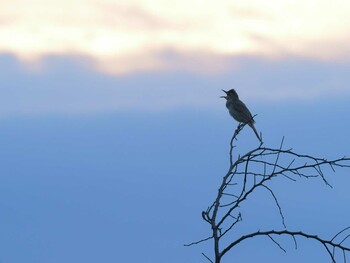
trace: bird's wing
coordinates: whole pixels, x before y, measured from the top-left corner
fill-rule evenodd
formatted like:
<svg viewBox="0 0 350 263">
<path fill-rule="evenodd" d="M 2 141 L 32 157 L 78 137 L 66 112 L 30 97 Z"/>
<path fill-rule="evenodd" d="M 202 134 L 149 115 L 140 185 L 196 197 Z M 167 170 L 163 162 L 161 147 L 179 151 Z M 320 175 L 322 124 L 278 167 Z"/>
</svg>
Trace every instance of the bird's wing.
<svg viewBox="0 0 350 263">
<path fill-rule="evenodd" d="M 245 123 L 252 121 L 254 124 L 254 121 L 250 112 L 246 105 L 240 100 L 237 100 L 234 104 L 233 106 L 235 111 L 239 112 L 239 113 L 241 120 L 238 121 L 245 122 L 247 122 Z"/>
</svg>

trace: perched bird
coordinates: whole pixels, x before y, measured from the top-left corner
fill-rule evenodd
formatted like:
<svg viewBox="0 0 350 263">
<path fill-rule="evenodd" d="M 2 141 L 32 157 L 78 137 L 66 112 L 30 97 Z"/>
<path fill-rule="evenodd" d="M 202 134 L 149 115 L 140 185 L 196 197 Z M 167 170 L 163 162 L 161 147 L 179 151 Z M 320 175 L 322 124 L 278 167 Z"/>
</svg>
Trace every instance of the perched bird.
<svg viewBox="0 0 350 263">
<path fill-rule="evenodd" d="M 228 91 L 222 90 L 222 91 L 226 93 L 226 96 L 221 96 L 221 98 L 225 98 L 226 100 L 226 106 L 230 114 L 236 121 L 248 124 L 253 130 L 260 142 L 262 140 L 261 139 L 259 135 L 254 126 L 255 121 L 254 120 L 251 113 L 250 112 L 246 105 L 240 100 L 238 95 L 236 91 L 232 89 Z"/>
</svg>

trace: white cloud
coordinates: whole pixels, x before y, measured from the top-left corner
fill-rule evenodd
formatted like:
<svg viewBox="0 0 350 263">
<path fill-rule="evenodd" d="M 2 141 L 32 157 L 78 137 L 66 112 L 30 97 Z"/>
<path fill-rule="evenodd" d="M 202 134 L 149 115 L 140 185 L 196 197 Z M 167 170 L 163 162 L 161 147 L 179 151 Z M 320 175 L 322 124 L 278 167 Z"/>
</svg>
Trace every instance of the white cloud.
<svg viewBox="0 0 350 263">
<path fill-rule="evenodd" d="M 154 0 L 120 0 L 116 1 L 106 0 L 30 0 L 18 0 L 6 1 L 0 0 L 0 52 L 10 52 L 23 59 L 30 60 L 36 59 L 48 54 L 78 54 L 88 56 L 95 60 L 100 69 L 113 73 L 123 73 L 136 71 L 181 68 L 186 65 L 177 63 L 159 55 L 169 50 L 188 56 L 187 62 L 194 58 L 198 62 L 184 68 L 196 70 L 211 70 L 207 57 L 215 64 L 213 70 L 224 69 L 226 65 L 222 57 L 243 54 L 276 57 L 292 55 L 333 60 L 350 58 L 350 48 L 348 44 L 348 33 L 350 29 L 350 1 L 332 1 L 320 0 L 316 1 L 290 0 L 277 1 L 267 0 L 223 0 L 219 3 L 214 0 L 203 1 L 195 0 L 170 0 L 166 1 Z M 209 66 L 203 67 L 205 61 Z"/>
</svg>

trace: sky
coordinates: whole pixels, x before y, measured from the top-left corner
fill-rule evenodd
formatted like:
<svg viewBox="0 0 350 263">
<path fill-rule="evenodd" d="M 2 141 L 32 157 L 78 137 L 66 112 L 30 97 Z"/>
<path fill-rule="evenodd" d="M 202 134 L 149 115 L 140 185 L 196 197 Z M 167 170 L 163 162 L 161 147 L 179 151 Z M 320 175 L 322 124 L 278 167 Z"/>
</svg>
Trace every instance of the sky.
<svg viewBox="0 0 350 263">
<path fill-rule="evenodd" d="M 350 51 L 347 43 L 350 26 L 350 3 L 346 1 L 220 1 L 181 1 L 134 0 L 124 1 L 90 0 L 0 1 L 0 171 L 0 263 L 104 262 L 206 262 L 202 252 L 212 257 L 211 242 L 188 248 L 182 245 L 207 236 L 210 230 L 201 217 L 201 212 L 213 201 L 218 187 L 228 167 L 229 141 L 237 124 L 229 115 L 221 98 L 222 89 L 234 88 L 256 117 L 256 128 L 262 132 L 265 146 L 278 147 L 283 136 L 287 147 L 302 153 L 329 158 L 349 156 L 349 141 Z M 279 199 L 285 214 L 287 226 L 294 231 L 302 230 L 328 238 L 350 224 L 350 213 L 347 208 L 350 198 L 347 187 L 350 182 L 347 169 L 337 169 L 336 173 L 326 171 L 333 188 L 326 187 L 321 180 L 277 181 L 271 185 Z M 299 239 L 297 251 L 292 240 L 280 239 L 287 253 L 282 252 L 269 240 L 258 238 L 243 243 L 227 254 L 222 262 L 330 262 L 321 245 Z M 281 229 L 278 212 L 270 195 L 258 192 L 241 207 L 245 222 L 228 239 L 259 230 Z M 258 145 L 254 134 L 247 126 L 238 141 L 237 155 Z"/>
</svg>

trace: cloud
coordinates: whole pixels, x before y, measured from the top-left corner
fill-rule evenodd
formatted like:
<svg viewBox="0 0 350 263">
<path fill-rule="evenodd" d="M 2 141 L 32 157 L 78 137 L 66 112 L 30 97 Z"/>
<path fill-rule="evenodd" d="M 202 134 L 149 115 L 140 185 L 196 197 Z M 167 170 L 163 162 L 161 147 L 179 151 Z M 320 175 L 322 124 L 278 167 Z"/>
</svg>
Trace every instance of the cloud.
<svg viewBox="0 0 350 263">
<path fill-rule="evenodd" d="M 189 71 L 206 74 L 215 74 L 220 72 L 224 72 L 229 69 L 229 65 L 232 64 L 230 57 L 209 52 L 197 50 L 192 52 L 182 52 L 171 49 L 165 49 L 167 50 L 152 51 L 135 54 L 131 54 L 114 58 L 97 59 L 94 66 L 102 72 L 112 74 L 124 74 L 142 72 L 148 72 L 155 71 L 159 72 L 174 71 Z"/>
<path fill-rule="evenodd" d="M 37 60 L 47 55 L 72 55 L 87 56 L 96 61 L 99 68 L 114 74 L 121 74 L 143 70 L 160 70 L 178 68 L 179 64 L 161 55 L 169 50 L 178 54 L 188 61 L 195 57 L 195 61 L 201 61 L 195 56 L 214 59 L 207 62 L 206 68 L 202 64 L 192 63 L 184 68 L 196 71 L 203 70 L 207 72 L 211 64 L 215 65 L 212 70 L 216 73 L 218 61 L 225 57 L 244 55 L 262 56 L 270 58 L 282 58 L 290 55 L 316 59 L 331 60 L 349 59 L 350 49 L 347 44 L 349 40 L 347 34 L 350 29 L 350 2 L 342 1 L 307 1 L 295 0 L 277 1 L 239 0 L 235 1 L 223 0 L 219 6 L 215 0 L 201 1 L 170 0 L 165 2 L 156 0 L 121 0 L 117 1 L 103 0 L 98 1 L 90 0 L 56 0 L 38 1 L 13 0 L 15 1 L 0 1 L 0 53 L 9 52 L 26 61 Z M 220 62 L 220 67 L 224 70 L 226 64 Z"/>
</svg>

